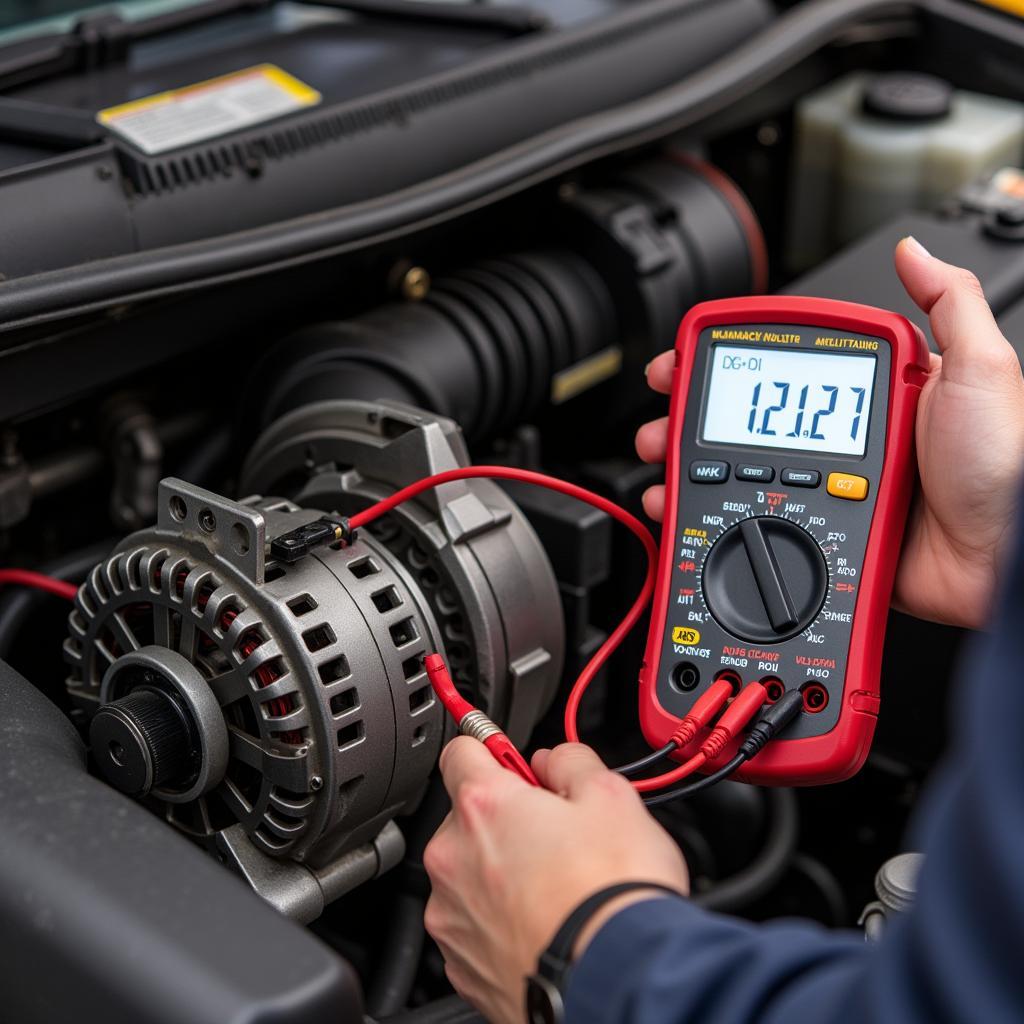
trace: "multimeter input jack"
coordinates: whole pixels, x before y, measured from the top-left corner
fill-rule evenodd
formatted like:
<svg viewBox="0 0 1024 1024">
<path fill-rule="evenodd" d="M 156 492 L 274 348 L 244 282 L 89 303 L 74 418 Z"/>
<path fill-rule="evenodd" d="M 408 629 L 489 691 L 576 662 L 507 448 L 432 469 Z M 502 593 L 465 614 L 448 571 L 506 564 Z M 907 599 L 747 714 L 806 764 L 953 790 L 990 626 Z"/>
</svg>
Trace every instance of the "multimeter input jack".
<svg viewBox="0 0 1024 1024">
<path fill-rule="evenodd" d="M 681 692 L 692 692 L 700 683 L 700 672 L 698 667 L 690 662 L 680 662 L 672 669 L 670 678 L 673 686 Z"/>
<path fill-rule="evenodd" d="M 829 694 L 825 687 L 814 681 L 808 681 L 800 689 L 803 699 L 804 709 L 807 713 L 814 714 L 819 713 L 827 707 L 829 700 Z"/>
<path fill-rule="evenodd" d="M 758 681 L 765 687 L 767 696 L 765 701 L 770 704 L 775 704 L 783 695 L 785 691 L 785 685 L 782 680 L 775 676 L 770 675 L 762 678 Z"/>
<path fill-rule="evenodd" d="M 725 681 L 729 683 L 732 688 L 733 696 L 739 693 L 743 685 L 743 681 L 739 674 L 731 670 L 724 670 L 717 673 L 714 677 L 714 682 Z"/>
</svg>

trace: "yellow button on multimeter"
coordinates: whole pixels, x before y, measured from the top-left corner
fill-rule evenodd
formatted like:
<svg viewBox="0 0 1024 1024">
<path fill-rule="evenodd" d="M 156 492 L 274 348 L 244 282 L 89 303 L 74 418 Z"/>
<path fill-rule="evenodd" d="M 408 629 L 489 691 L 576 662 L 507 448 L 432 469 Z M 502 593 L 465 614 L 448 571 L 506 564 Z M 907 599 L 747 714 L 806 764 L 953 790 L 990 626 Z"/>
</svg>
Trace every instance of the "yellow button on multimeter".
<svg viewBox="0 0 1024 1024">
<path fill-rule="evenodd" d="M 831 495 L 844 499 L 860 501 L 865 499 L 868 493 L 868 480 L 861 476 L 837 472 L 833 472 L 828 475 L 827 482 L 827 492 Z"/>
</svg>

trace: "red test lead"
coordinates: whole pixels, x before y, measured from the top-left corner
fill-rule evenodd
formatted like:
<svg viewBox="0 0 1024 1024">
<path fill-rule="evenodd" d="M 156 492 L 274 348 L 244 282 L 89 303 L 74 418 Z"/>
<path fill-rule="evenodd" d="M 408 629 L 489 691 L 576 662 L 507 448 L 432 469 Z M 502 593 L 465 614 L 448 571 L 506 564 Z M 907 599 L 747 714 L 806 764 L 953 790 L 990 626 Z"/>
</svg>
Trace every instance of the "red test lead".
<svg viewBox="0 0 1024 1024">
<path fill-rule="evenodd" d="M 424 662 L 429 680 L 438 698 L 455 721 L 461 734 L 474 738 L 483 743 L 497 762 L 533 786 L 541 785 L 526 761 L 511 741 L 493 721 L 463 698 L 455 688 L 443 659 L 438 653 L 426 655 Z"/>
</svg>

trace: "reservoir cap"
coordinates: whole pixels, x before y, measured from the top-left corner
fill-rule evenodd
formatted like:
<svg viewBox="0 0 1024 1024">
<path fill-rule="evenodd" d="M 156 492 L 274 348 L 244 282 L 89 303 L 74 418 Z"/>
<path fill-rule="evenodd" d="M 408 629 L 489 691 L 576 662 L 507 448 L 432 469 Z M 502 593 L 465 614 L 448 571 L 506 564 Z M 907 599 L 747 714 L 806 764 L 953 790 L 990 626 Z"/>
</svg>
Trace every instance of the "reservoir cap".
<svg viewBox="0 0 1024 1024">
<path fill-rule="evenodd" d="M 924 122 L 942 119 L 949 115 L 952 103 L 953 89 L 949 83 L 934 76 L 907 72 L 892 72 L 878 75 L 867 84 L 863 95 L 862 108 L 865 113 L 888 120 L 907 122 Z"/>
</svg>

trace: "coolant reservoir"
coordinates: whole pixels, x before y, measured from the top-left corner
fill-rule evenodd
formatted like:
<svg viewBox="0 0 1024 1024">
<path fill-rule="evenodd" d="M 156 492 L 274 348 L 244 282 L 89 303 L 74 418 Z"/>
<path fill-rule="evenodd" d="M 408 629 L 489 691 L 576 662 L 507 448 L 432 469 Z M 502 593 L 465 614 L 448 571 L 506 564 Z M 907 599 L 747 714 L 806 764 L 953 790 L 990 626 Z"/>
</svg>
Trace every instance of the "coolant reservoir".
<svg viewBox="0 0 1024 1024">
<path fill-rule="evenodd" d="M 931 76 L 905 73 L 866 74 L 854 72 L 800 101 L 795 112 L 795 161 L 786 257 L 792 271 L 804 270 L 881 223 L 908 209 L 929 209 L 979 175 L 1019 163 L 1024 137 L 1024 106 L 1015 102 L 954 89 L 947 83 Z"/>
</svg>

